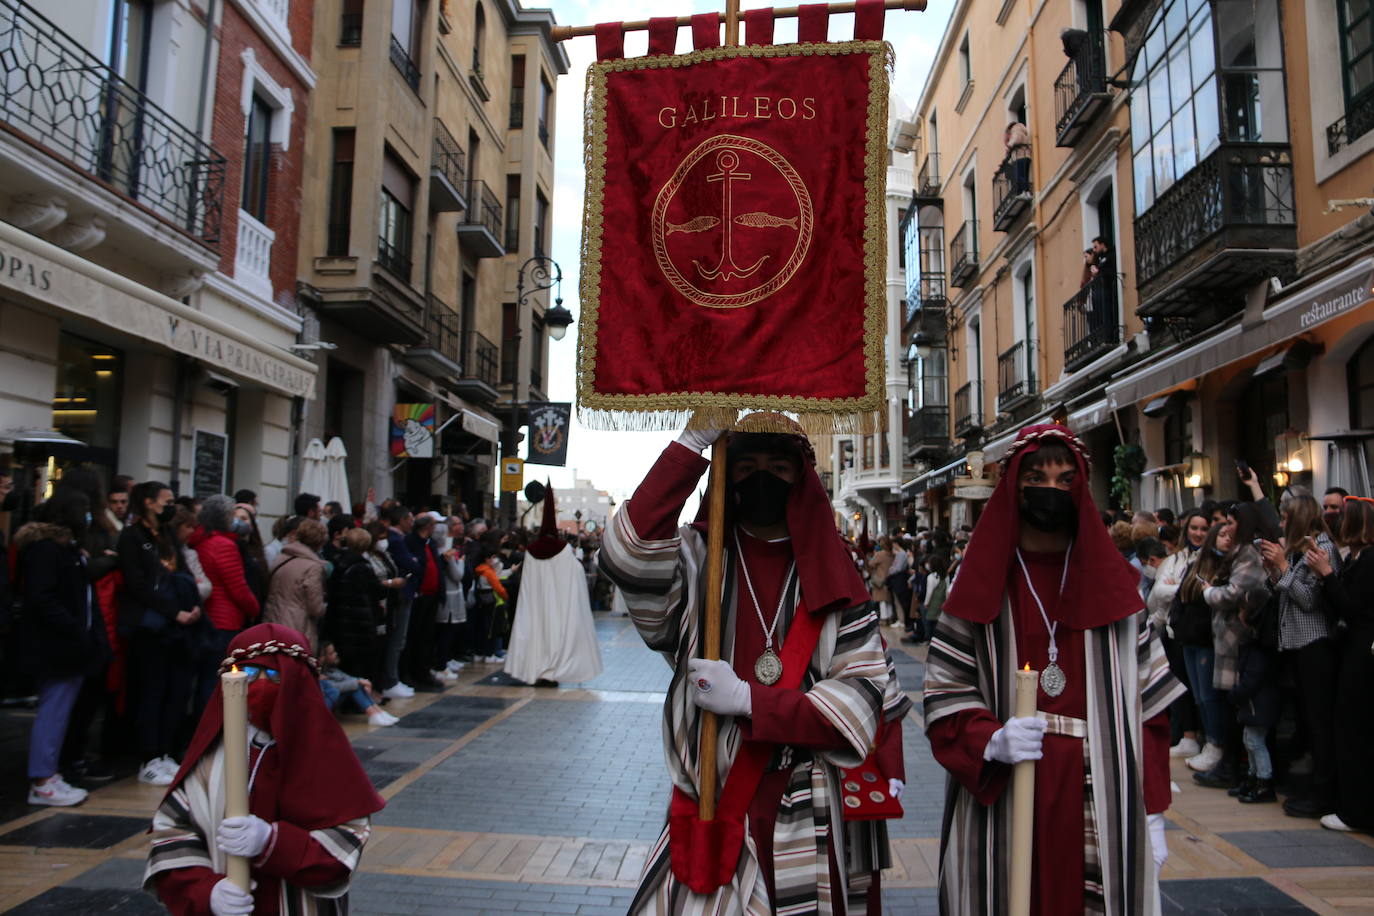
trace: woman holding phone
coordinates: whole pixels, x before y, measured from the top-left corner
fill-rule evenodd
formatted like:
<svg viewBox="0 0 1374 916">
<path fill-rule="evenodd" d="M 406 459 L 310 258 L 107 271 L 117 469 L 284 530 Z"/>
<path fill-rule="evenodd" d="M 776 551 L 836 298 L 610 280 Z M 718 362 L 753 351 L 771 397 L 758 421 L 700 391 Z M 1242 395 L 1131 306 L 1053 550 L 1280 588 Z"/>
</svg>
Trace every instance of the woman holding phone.
<svg viewBox="0 0 1374 916">
<path fill-rule="evenodd" d="M 1297 817 L 1319 818 L 1336 811 L 1335 714 L 1339 655 L 1328 618 L 1328 601 L 1321 586 L 1321 578 L 1305 557 L 1310 549 L 1325 553 L 1331 570 L 1340 571 L 1340 555 L 1326 528 L 1318 502 L 1309 495 L 1291 495 L 1281 504 L 1284 532 L 1282 542 L 1260 541 L 1259 546 L 1271 583 L 1280 596 L 1279 650 L 1291 665 L 1299 692 L 1300 711 L 1309 726 L 1313 764 L 1312 794 L 1307 798 L 1289 797 L 1284 804 L 1285 813 Z"/>
</svg>

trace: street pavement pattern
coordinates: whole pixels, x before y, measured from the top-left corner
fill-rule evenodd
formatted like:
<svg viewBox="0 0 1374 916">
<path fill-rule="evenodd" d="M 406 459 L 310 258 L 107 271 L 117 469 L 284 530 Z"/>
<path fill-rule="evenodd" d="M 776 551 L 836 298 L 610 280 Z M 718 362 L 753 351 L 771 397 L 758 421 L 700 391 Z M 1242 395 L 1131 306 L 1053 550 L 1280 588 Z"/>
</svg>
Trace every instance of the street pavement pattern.
<svg viewBox="0 0 1374 916">
<path fill-rule="evenodd" d="M 370 728 L 360 715 L 345 722 L 355 750 L 389 805 L 377 818 L 351 893 L 352 912 L 367 915 L 436 914 L 618 916 L 625 913 L 646 854 L 662 823 L 668 794 L 658 721 L 669 670 L 643 646 L 626 618 L 598 614 L 597 627 L 606 669 L 595 681 L 554 690 L 512 686 L 491 665 L 472 666 L 448 691 L 389 704 L 402 723 L 393 728 Z M 1171 856 L 1164 872 L 1164 911 L 1179 914 L 1374 914 L 1374 837 L 1326 832 L 1316 822 L 1286 818 L 1276 805 L 1240 806 L 1222 792 L 1193 787 L 1181 762 L 1174 763 L 1178 792 L 1168 818 Z M 0 911 L 21 914 L 160 913 L 161 905 L 138 889 L 146 847 L 145 830 L 161 790 L 137 783 L 132 774 L 98 790 L 78 809 L 33 809 L 24 804 L 23 761 L 31 712 L 5 710 L 0 722 Z M 934 914 L 937 852 L 944 779 L 922 734 L 916 712 L 905 730 L 907 768 L 906 817 L 892 826 L 895 865 L 884 877 L 886 911 L 891 914 Z M 923 651 L 895 650 L 899 677 L 919 706 Z"/>
</svg>

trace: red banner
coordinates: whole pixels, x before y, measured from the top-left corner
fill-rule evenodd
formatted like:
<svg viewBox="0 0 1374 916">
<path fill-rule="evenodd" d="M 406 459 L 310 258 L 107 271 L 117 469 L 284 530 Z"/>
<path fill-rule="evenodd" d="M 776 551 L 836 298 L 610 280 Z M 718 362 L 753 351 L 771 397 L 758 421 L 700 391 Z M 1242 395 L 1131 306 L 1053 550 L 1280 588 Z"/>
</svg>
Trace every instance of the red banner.
<svg viewBox="0 0 1374 916">
<path fill-rule="evenodd" d="M 884 403 L 883 335 L 885 322 L 887 49 L 880 41 L 703 49 L 687 54 L 600 61 L 590 68 L 586 139 L 587 183 L 581 290 L 579 408 L 591 425 L 675 426 L 685 411 L 768 409 L 793 412 L 815 424 L 876 415 Z M 622 416 L 623 412 L 659 412 L 661 420 Z"/>
</svg>

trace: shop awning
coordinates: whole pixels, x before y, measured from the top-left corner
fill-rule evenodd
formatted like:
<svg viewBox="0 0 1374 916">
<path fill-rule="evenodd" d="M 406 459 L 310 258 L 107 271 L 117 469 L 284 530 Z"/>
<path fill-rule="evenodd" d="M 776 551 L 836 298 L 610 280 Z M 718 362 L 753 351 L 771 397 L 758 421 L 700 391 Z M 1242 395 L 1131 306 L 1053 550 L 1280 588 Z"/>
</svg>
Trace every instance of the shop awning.
<svg viewBox="0 0 1374 916">
<path fill-rule="evenodd" d="M 499 441 L 500 426 L 496 421 L 489 419 L 470 409 L 464 409 L 461 423 L 464 430 L 485 440 L 494 443 Z"/>
<path fill-rule="evenodd" d="M 903 495 L 912 496 L 921 494 L 929 490 L 948 485 L 954 479 L 967 471 L 967 462 L 965 458 L 960 458 L 941 468 L 925 473 L 902 485 Z"/>
<path fill-rule="evenodd" d="M 1364 258 L 1307 287 L 1282 297 L 1264 310 L 1262 321 L 1251 327 L 1244 327 L 1238 322 L 1197 344 L 1130 371 L 1107 386 L 1107 400 L 1114 409 L 1131 405 L 1203 376 L 1216 369 L 1251 356 L 1345 314 L 1374 300 L 1374 258 Z"/>
<path fill-rule="evenodd" d="M 263 344 L 248 333 L 5 223 L 0 221 L 0 253 L 6 268 L 0 271 L 0 292 L 35 301 L 195 358 L 203 365 L 290 396 L 314 397 L 316 366 L 311 362 Z"/>
</svg>

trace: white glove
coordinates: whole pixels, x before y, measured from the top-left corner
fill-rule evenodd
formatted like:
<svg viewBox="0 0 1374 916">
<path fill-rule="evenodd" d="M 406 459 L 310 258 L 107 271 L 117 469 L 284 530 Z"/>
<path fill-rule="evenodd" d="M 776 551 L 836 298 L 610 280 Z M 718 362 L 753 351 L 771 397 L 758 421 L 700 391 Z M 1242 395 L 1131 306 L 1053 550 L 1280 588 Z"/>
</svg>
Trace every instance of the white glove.
<svg viewBox="0 0 1374 916">
<path fill-rule="evenodd" d="M 724 661 L 693 658 L 688 663 L 689 697 L 696 706 L 723 716 L 750 716 L 752 711 L 751 691 L 749 685 L 737 676 L 729 663 Z"/>
<path fill-rule="evenodd" d="M 242 889 L 226 877 L 219 880 L 212 889 L 209 903 L 211 912 L 216 916 L 251 916 L 254 908 L 254 899 L 251 893 Z"/>
<path fill-rule="evenodd" d="M 996 731 L 991 738 L 984 752 L 984 760 L 1013 764 L 1031 760 L 1039 760 L 1043 756 L 1041 747 L 1047 723 L 1044 719 L 1033 717 L 1014 717 L 1007 720 L 1004 726 Z"/>
<path fill-rule="evenodd" d="M 1147 825 L 1150 838 L 1157 880 L 1164 864 L 1167 860 L 1169 855 L 1167 846 L 1166 837 L 1165 819 L 1163 813 L 1147 814 Z"/>
<path fill-rule="evenodd" d="M 905 785 L 902 780 L 895 778 L 889 778 L 889 793 L 892 798 L 899 800 L 904 791 Z"/>
<path fill-rule="evenodd" d="M 720 436 L 723 431 L 715 429 L 685 429 L 676 441 L 685 447 L 695 452 L 699 453 L 713 444 Z"/>
<path fill-rule="evenodd" d="M 253 815 L 237 817 L 227 817 L 222 820 L 217 829 L 217 844 L 220 850 L 226 854 L 252 858 L 257 857 L 266 847 L 272 832 L 271 824 Z"/>
</svg>

